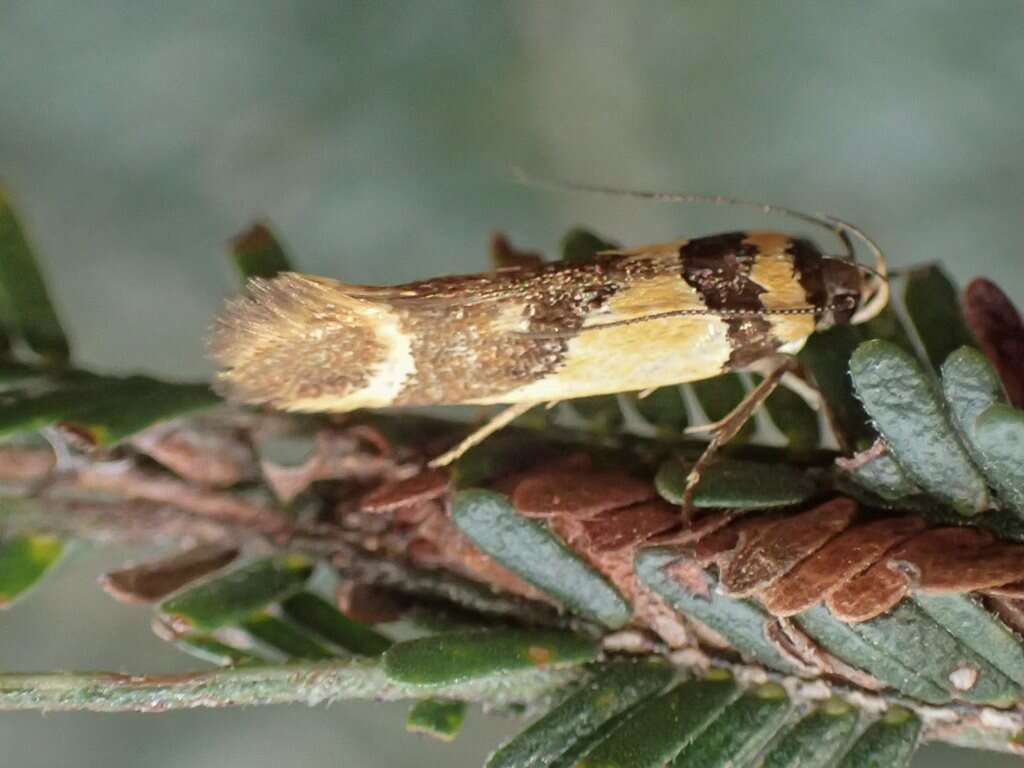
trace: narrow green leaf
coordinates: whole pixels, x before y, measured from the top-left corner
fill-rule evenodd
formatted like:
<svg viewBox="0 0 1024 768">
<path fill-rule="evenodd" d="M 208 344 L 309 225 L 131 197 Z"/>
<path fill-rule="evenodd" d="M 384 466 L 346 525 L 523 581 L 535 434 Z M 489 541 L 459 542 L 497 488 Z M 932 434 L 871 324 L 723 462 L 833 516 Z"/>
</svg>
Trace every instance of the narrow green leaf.
<svg viewBox="0 0 1024 768">
<path fill-rule="evenodd" d="M 278 651 L 287 658 L 317 661 L 334 658 L 336 656 L 293 625 L 265 612 L 259 612 L 244 619 L 240 625 L 248 635 L 263 645 Z"/>
<path fill-rule="evenodd" d="M 977 599 L 969 595 L 939 595 L 916 592 L 913 598 L 920 608 L 964 645 L 983 657 L 1009 678 L 1019 685 L 1024 686 L 1024 648 L 1015 634 L 997 617 L 983 607 Z"/>
<path fill-rule="evenodd" d="M 248 615 L 301 589 L 312 570 L 312 563 L 303 556 L 292 555 L 279 558 L 270 558 L 253 562 L 173 596 L 162 603 L 160 609 L 174 628 L 180 631 L 193 628 L 212 629 L 244 619 Z"/>
<path fill-rule="evenodd" d="M 291 269 L 286 253 L 270 229 L 262 223 L 256 223 L 230 243 L 230 254 L 243 283 L 254 277 L 271 278 L 279 273 Z"/>
<path fill-rule="evenodd" d="M 37 393 L 18 393 L 12 398 L 0 404 L 0 438 L 37 430 L 53 424 L 98 401 L 109 399 L 117 400 L 119 395 L 112 393 L 122 386 L 129 386 L 131 380 L 85 375 L 80 377 L 52 382 L 50 389 Z"/>
<path fill-rule="evenodd" d="M 54 382 L 50 390 L 16 397 L 0 406 L 0 437 L 32 431 L 60 422 L 93 445 L 111 445 L 159 421 L 216 404 L 220 401 L 205 384 L 177 384 L 164 382 L 144 376 L 106 377 L 82 374 Z"/>
<path fill-rule="evenodd" d="M 859 327 L 844 325 L 812 334 L 799 355 L 800 362 L 811 372 L 831 415 L 834 426 L 840 434 L 841 444 L 847 444 L 852 449 L 865 448 L 873 442 L 874 434 L 863 406 L 855 395 L 848 371 L 851 355 L 864 338 Z"/>
<path fill-rule="evenodd" d="M 907 274 L 903 298 L 907 313 L 912 321 L 932 366 L 937 369 L 944 363 L 949 354 L 959 347 L 974 344 L 974 339 L 963 318 L 957 290 L 946 273 L 939 266 L 931 266 L 911 271 Z"/>
<path fill-rule="evenodd" d="M 896 501 L 922 492 L 908 476 L 886 447 L 884 451 L 852 469 L 842 468 L 843 472 L 859 485 L 885 500 Z"/>
<path fill-rule="evenodd" d="M 657 428 L 660 433 L 672 436 L 681 435 L 690 422 L 684 399 L 679 386 L 667 386 L 656 389 L 645 397 L 641 398 L 635 393 L 630 395 L 637 410 L 645 420 Z"/>
<path fill-rule="evenodd" d="M 575 263 L 590 261 L 599 252 L 617 249 L 618 243 L 605 239 L 589 230 L 582 228 L 573 228 L 563 238 L 561 244 L 561 254 L 564 261 Z"/>
<path fill-rule="evenodd" d="M 852 629 L 866 641 L 878 648 L 884 648 L 908 668 L 917 670 L 955 697 L 976 703 L 1005 706 L 1013 702 L 1022 692 L 1020 688 L 985 659 L 961 643 L 911 600 L 904 600 L 889 612 L 870 620 L 852 625 Z"/>
<path fill-rule="evenodd" d="M 833 698 L 795 724 L 769 749 L 760 768 L 828 768 L 845 750 L 856 728 L 859 717 L 858 711 L 841 699 Z"/>
<path fill-rule="evenodd" d="M 88 440 L 91 444 L 106 447 L 117 443 L 159 422 L 218 405 L 221 401 L 206 384 L 171 383 L 143 377 L 132 377 L 133 385 L 127 385 L 119 390 L 120 397 L 115 401 L 112 392 L 95 404 L 86 403 L 62 420 L 62 425 Z"/>
<path fill-rule="evenodd" d="M 392 644 L 388 638 L 369 627 L 353 621 L 344 615 L 328 602 L 319 596 L 309 592 L 301 592 L 290 597 L 281 603 L 282 612 L 293 622 L 315 633 L 323 639 L 342 649 L 355 654 L 374 656 L 381 654 Z"/>
<path fill-rule="evenodd" d="M 599 666 L 578 690 L 494 753 L 487 763 L 487 768 L 545 768 L 564 755 L 574 744 L 594 733 L 603 730 L 608 722 L 640 701 L 658 693 L 670 682 L 674 674 L 671 668 L 663 663 L 651 661 L 618 661 Z"/>
<path fill-rule="evenodd" d="M 15 326 L 13 330 L 22 337 L 31 349 L 49 362 L 60 364 L 66 362 L 70 355 L 68 341 L 50 299 L 43 276 L 19 222 L 4 193 L 0 189 L 0 287 Z"/>
<path fill-rule="evenodd" d="M 730 675 L 720 670 L 712 670 L 706 678 L 682 683 L 667 693 L 641 704 L 634 714 L 613 731 L 577 764 L 578 768 L 659 768 L 672 759 L 701 733 L 738 694 L 738 690 Z"/>
<path fill-rule="evenodd" d="M 947 703 L 951 698 L 945 687 L 941 686 L 892 655 L 888 644 L 878 647 L 866 640 L 849 625 L 834 618 L 824 605 L 819 604 L 794 618 L 798 626 L 831 654 L 851 665 L 870 674 L 908 696 L 933 704 Z"/>
<path fill-rule="evenodd" d="M 731 704 L 693 741 L 669 764 L 671 768 L 737 768 L 748 764 L 779 730 L 792 707 L 784 688 L 776 683 L 767 683 L 749 691 Z"/>
<path fill-rule="evenodd" d="M 744 398 L 747 392 L 743 382 L 739 375 L 734 373 L 727 373 L 705 380 L 691 383 L 690 386 L 709 421 L 714 422 L 724 419 Z M 743 442 L 751 438 L 756 430 L 756 423 L 751 418 L 730 442 L 736 443 Z"/>
<path fill-rule="evenodd" d="M 175 638 L 174 645 L 180 650 L 196 658 L 221 666 L 230 666 L 260 662 L 260 658 L 248 652 L 227 644 L 209 635 L 201 634 L 186 634 Z"/>
<path fill-rule="evenodd" d="M 635 573 L 640 580 L 682 614 L 694 617 L 722 635 L 737 651 L 774 669 L 789 672 L 796 671 L 790 661 L 765 637 L 765 626 L 770 617 L 755 603 L 745 600 L 735 600 L 718 594 L 711 574 L 705 572 L 695 563 L 691 563 L 694 579 L 704 579 L 704 588 L 692 593 L 664 569 L 681 559 L 678 553 L 665 548 L 649 548 L 638 551 L 635 560 Z"/>
<path fill-rule="evenodd" d="M 598 648 L 593 641 L 572 633 L 552 630 L 521 630 L 505 629 L 459 632 L 429 636 L 395 644 L 383 654 L 383 666 L 388 677 L 399 682 L 427 686 L 440 686 L 527 669 L 584 664 L 597 658 Z"/>
<path fill-rule="evenodd" d="M 424 699 L 413 705 L 408 714 L 406 722 L 406 731 L 422 734 L 442 741 L 449 742 L 455 739 L 461 729 L 464 722 L 467 707 L 464 702 L 433 699 Z"/>
<path fill-rule="evenodd" d="M 851 359 L 850 371 L 858 394 L 900 465 L 917 484 L 964 515 L 973 515 L 985 510 L 989 502 L 985 481 L 971 462 L 946 413 L 944 405 L 929 375 L 911 355 L 890 342 L 872 340 L 858 347 Z"/>
<path fill-rule="evenodd" d="M 7 608 L 24 595 L 59 561 L 65 550 L 64 543 L 57 537 L 46 534 L 20 534 L 0 542 L 0 608 Z"/>
<path fill-rule="evenodd" d="M 567 547 L 542 524 L 519 514 L 504 495 L 485 490 L 459 491 L 452 500 L 452 519 L 456 526 L 480 549 L 542 591 L 556 598 L 572 611 L 591 618 L 613 628 L 623 626 L 631 616 L 630 606 L 608 582 Z"/>
<path fill-rule="evenodd" d="M 984 464 L 988 475 L 1008 506 L 1019 515 L 1024 515 L 1024 412 L 1006 404 L 996 404 L 985 410 L 975 421 L 975 438 L 984 458 Z"/>
<path fill-rule="evenodd" d="M 839 768 L 899 768 L 908 766 L 917 747 L 921 724 L 913 713 L 900 707 L 892 707 L 883 718 L 872 725 L 862 734 L 839 764 Z"/>
<path fill-rule="evenodd" d="M 765 400 L 765 408 L 772 422 L 786 438 L 789 449 L 795 454 L 805 454 L 817 448 L 821 439 L 818 415 L 804 400 L 801 396 L 789 389 L 780 386 Z"/>
<path fill-rule="evenodd" d="M 816 486 L 806 473 L 793 465 L 769 464 L 731 459 L 721 459 L 710 465 L 704 472 L 695 489 L 693 503 L 696 508 L 740 507 L 746 509 L 762 509 L 797 504 L 811 497 L 816 491 Z M 689 468 L 674 457 L 662 463 L 655 477 L 655 484 L 659 493 L 665 500 L 675 504 L 682 503 Z"/>
<path fill-rule="evenodd" d="M 591 752 L 621 725 L 633 716 L 643 705 L 648 699 L 644 699 L 632 707 L 612 718 L 602 727 L 573 742 L 565 752 L 553 760 L 547 768 L 575 768 L 581 760 Z"/>
</svg>

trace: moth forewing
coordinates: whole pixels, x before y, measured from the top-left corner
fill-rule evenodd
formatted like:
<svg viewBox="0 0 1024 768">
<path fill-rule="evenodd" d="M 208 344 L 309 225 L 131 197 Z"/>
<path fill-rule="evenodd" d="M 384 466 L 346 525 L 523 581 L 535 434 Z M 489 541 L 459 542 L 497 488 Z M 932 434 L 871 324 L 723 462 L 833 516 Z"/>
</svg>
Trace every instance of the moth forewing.
<svg viewBox="0 0 1024 768">
<path fill-rule="evenodd" d="M 440 278 L 386 288 L 358 286 L 291 273 L 251 283 L 248 296 L 231 303 L 217 323 L 210 350 L 222 368 L 217 380 L 229 397 L 289 410 L 340 411 L 394 405 L 478 404 L 538 402 L 649 388 L 707 378 L 781 351 L 794 352 L 821 323 L 847 322 L 860 302 L 861 282 L 858 267 L 842 260 L 828 260 L 808 242 L 772 232 L 737 232 L 598 255 L 592 262 L 543 264 L 481 274 Z"/>
</svg>

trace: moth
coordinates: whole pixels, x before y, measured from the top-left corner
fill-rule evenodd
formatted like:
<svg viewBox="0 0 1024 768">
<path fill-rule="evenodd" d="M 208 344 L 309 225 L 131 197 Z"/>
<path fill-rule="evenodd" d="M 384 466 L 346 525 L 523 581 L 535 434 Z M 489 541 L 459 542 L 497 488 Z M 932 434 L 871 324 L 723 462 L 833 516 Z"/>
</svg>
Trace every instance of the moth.
<svg viewBox="0 0 1024 768">
<path fill-rule="evenodd" d="M 597 253 L 589 262 L 528 264 L 477 274 L 442 277 L 388 287 L 354 285 L 332 279 L 295 273 L 250 281 L 246 297 L 231 301 L 216 323 L 209 348 L 220 369 L 217 383 L 230 398 L 289 411 L 342 412 L 363 408 L 457 404 L 506 404 L 511 406 L 433 463 L 443 465 L 535 405 L 588 396 L 654 388 L 709 378 L 728 371 L 760 369 L 767 377 L 724 422 L 709 426 L 713 436 L 709 451 L 690 475 L 695 479 L 715 448 L 732 436 L 791 367 L 791 358 L 814 332 L 837 324 L 862 322 L 878 314 L 888 298 L 885 260 L 880 249 L 858 229 L 836 219 L 750 203 L 767 212 L 780 212 L 824 226 L 839 236 L 847 252 L 842 256 L 827 256 L 809 240 L 774 231 L 740 231 Z M 857 263 L 850 234 L 867 244 L 876 257 L 874 269 Z"/>
</svg>

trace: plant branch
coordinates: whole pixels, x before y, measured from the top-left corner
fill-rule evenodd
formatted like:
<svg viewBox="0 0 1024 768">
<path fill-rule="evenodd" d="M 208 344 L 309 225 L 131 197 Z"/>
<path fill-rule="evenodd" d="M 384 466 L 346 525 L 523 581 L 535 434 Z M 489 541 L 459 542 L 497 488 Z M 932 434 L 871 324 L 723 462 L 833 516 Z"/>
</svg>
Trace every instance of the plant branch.
<svg viewBox="0 0 1024 768">
<path fill-rule="evenodd" d="M 352 699 L 389 701 L 432 698 L 448 698 L 497 706 L 535 701 L 583 675 L 580 666 L 552 666 L 442 686 L 420 686 L 390 681 L 376 660 L 348 659 L 342 661 L 276 665 L 243 666 L 195 673 L 133 676 L 107 672 L 26 674 L 14 673 L 0 675 L 0 710 L 86 711 L 105 712 L 161 712 L 170 710 L 295 703 L 317 705 Z"/>
</svg>

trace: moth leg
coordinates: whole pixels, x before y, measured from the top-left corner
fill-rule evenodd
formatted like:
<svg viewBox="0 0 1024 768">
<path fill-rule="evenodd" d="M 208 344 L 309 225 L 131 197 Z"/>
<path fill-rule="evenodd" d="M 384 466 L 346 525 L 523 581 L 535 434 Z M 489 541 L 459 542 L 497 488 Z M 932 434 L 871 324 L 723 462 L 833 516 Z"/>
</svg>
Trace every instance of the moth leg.
<svg viewBox="0 0 1024 768">
<path fill-rule="evenodd" d="M 498 431 L 540 403 L 536 402 L 525 402 L 510 405 L 495 415 L 484 424 L 475 430 L 454 447 L 429 462 L 428 466 L 433 468 L 446 466 L 492 434 Z"/>
<path fill-rule="evenodd" d="M 765 371 L 763 380 L 724 418 L 710 425 L 704 425 L 697 430 L 710 433 L 712 437 L 703 453 L 691 469 L 688 476 L 682 502 L 683 514 L 688 517 L 692 511 L 692 503 L 694 491 L 703 471 L 713 459 L 722 445 L 735 436 L 756 410 L 767 399 L 780 383 L 786 373 L 792 372 L 797 364 L 796 359 L 789 356 L 771 357 L 774 367 Z M 689 434 L 696 430 L 686 430 Z"/>
</svg>

